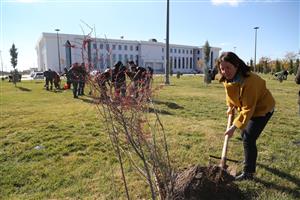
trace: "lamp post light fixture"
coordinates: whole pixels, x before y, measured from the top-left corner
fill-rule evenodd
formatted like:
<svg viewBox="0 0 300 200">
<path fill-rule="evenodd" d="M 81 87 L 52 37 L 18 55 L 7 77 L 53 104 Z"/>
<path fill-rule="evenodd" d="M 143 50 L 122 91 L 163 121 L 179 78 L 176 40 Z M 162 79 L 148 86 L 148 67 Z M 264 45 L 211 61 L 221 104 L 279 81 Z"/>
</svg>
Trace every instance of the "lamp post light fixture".
<svg viewBox="0 0 300 200">
<path fill-rule="evenodd" d="M 254 71 L 256 71 L 256 56 L 257 42 L 257 29 L 259 29 L 259 27 L 254 27 L 255 31 L 255 47 L 254 60 Z"/>
<path fill-rule="evenodd" d="M 59 69 L 59 73 L 61 73 L 61 69 L 60 56 L 59 40 L 58 32 L 61 30 L 59 29 L 55 29 L 55 30 L 57 33 L 57 41 L 58 55 L 58 59 Z"/>
</svg>

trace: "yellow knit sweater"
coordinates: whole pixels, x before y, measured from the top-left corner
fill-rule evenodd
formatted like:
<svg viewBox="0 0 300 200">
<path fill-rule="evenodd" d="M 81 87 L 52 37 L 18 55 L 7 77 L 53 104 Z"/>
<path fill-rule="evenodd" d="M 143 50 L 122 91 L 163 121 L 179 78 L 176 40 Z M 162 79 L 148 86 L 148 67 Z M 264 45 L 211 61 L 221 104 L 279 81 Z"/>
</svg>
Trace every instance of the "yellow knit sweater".
<svg viewBox="0 0 300 200">
<path fill-rule="evenodd" d="M 264 116 L 273 109 L 275 105 L 275 101 L 271 93 L 266 87 L 266 82 L 262 78 L 255 74 L 250 72 L 248 77 L 244 77 L 241 81 L 237 82 L 228 82 L 226 81 L 223 83 L 225 88 L 226 94 L 226 101 L 228 106 L 237 108 L 239 112 L 238 116 L 234 119 L 233 123 L 237 128 L 242 129 L 246 126 L 249 120 L 253 117 Z"/>
</svg>

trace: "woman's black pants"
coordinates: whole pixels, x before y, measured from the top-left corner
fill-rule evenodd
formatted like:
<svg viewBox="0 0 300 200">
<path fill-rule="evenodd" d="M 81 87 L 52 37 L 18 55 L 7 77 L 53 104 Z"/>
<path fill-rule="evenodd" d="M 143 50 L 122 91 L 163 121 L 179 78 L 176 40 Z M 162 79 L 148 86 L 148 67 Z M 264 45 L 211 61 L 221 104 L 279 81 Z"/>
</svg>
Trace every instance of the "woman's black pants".
<svg viewBox="0 0 300 200">
<path fill-rule="evenodd" d="M 265 116 L 255 117 L 251 118 L 246 127 L 242 132 L 242 136 L 244 149 L 244 155 L 245 159 L 244 172 L 250 173 L 254 173 L 256 168 L 257 152 L 256 141 L 259 136 L 263 130 L 269 120 L 273 114 L 273 110 L 272 112 L 268 112 Z"/>
</svg>

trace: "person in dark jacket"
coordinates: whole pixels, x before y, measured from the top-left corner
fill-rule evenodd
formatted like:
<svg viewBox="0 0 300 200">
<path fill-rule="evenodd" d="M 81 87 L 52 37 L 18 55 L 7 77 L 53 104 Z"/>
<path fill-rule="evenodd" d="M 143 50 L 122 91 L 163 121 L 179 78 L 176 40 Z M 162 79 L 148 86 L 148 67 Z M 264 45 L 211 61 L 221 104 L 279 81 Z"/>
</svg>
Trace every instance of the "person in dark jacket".
<svg viewBox="0 0 300 200">
<path fill-rule="evenodd" d="M 71 87 L 72 82 L 71 79 L 71 74 L 69 70 L 65 67 L 64 69 L 64 73 L 59 76 L 64 76 L 65 75 L 67 80 L 66 85 L 67 83 L 67 89 L 70 89 Z"/>
<path fill-rule="evenodd" d="M 70 70 L 70 75 L 72 83 L 73 89 L 73 96 L 74 98 L 78 98 L 78 85 L 79 83 L 80 69 L 79 69 L 80 67 L 78 63 L 74 63 L 70 69 L 69 72 Z"/>
<path fill-rule="evenodd" d="M 83 62 L 79 67 L 79 78 L 78 91 L 78 95 L 80 96 L 84 95 L 84 91 L 85 85 L 87 74 L 86 70 L 85 65 Z"/>
<path fill-rule="evenodd" d="M 60 89 L 60 82 L 61 82 L 59 74 L 55 71 L 52 71 L 52 77 L 54 85 L 54 86 L 56 89 Z"/>
<path fill-rule="evenodd" d="M 139 95 L 139 93 L 143 93 L 144 91 L 144 89 L 147 83 L 147 69 L 144 68 L 136 65 L 133 61 L 130 61 L 129 64 L 131 71 L 131 79 L 133 82 L 134 97 L 137 98 Z M 153 74 L 153 71 L 152 72 Z"/>
<path fill-rule="evenodd" d="M 298 84 L 300 84 L 300 66 L 299 64 L 298 68 L 295 79 L 295 82 Z"/>
<path fill-rule="evenodd" d="M 115 90 L 115 97 L 119 97 L 120 96 L 120 92 L 122 97 L 125 97 L 126 93 L 126 68 L 121 61 L 118 61 L 114 66 L 114 67 L 112 71 L 112 82 L 114 86 Z"/>
<path fill-rule="evenodd" d="M 99 87 L 100 92 L 100 96 L 101 100 L 106 100 L 108 97 L 107 93 L 108 89 L 107 86 L 110 86 L 111 72 L 111 70 L 110 69 L 106 69 L 105 71 L 101 73 L 102 72 L 98 72 L 95 77 L 95 81 L 96 81 Z"/>
<path fill-rule="evenodd" d="M 151 89 L 151 83 L 153 79 L 153 73 L 154 71 L 152 67 L 148 66 L 147 68 L 146 75 L 145 80 L 146 78 L 145 85 L 146 90 L 147 90 Z"/>
<path fill-rule="evenodd" d="M 49 82 L 50 84 L 50 90 L 52 90 L 53 86 L 53 74 L 51 70 L 51 69 L 46 70 L 48 71 L 44 71 L 45 83 L 46 90 L 49 90 Z"/>
</svg>

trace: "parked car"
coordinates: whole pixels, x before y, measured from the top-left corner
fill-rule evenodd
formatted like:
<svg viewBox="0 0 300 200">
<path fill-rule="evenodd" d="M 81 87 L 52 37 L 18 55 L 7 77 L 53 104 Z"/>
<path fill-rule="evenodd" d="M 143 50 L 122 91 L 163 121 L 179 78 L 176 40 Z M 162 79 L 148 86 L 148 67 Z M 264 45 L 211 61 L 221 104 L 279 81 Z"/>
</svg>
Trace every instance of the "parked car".
<svg viewBox="0 0 300 200">
<path fill-rule="evenodd" d="M 44 79 L 44 73 L 42 72 L 34 72 L 33 76 L 31 77 L 34 79 Z"/>
</svg>

